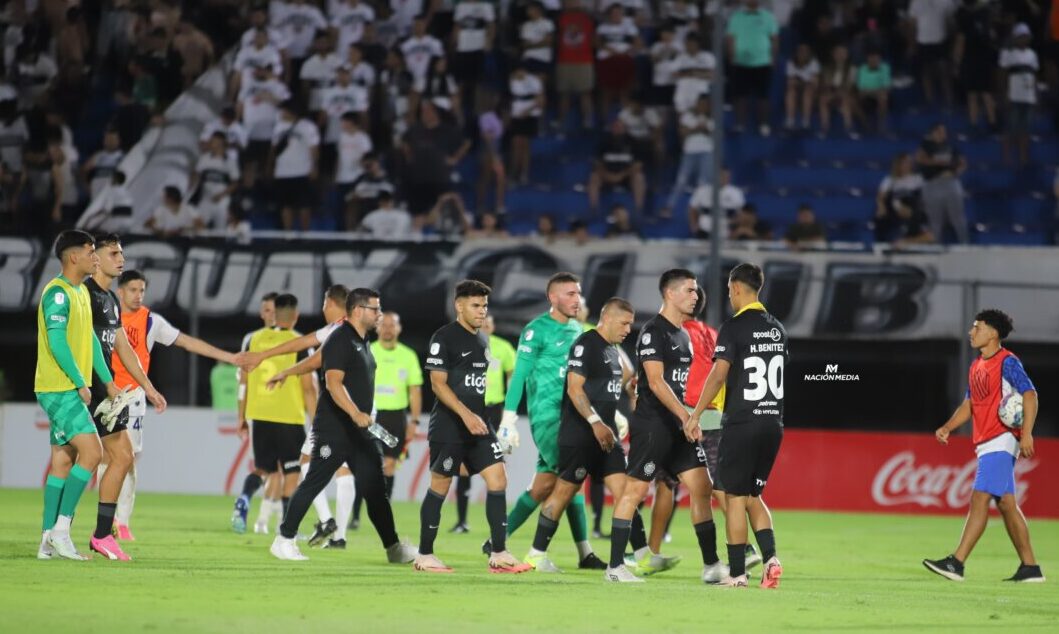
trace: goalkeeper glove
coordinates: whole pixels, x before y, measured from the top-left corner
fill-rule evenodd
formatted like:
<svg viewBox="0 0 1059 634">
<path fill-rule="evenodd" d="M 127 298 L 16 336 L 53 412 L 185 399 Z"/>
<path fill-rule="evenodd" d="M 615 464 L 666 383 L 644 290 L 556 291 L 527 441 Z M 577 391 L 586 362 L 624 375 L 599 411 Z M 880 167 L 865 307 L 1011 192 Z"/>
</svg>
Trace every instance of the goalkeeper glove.
<svg viewBox="0 0 1059 634">
<path fill-rule="evenodd" d="M 136 394 L 129 388 L 132 386 L 126 386 L 115 397 L 106 399 L 98 405 L 93 415 L 99 418 L 101 422 L 109 432 L 113 430 L 119 419 L 122 413 L 127 411 L 130 404 L 136 400 Z"/>
<path fill-rule="evenodd" d="M 619 411 L 615 411 L 614 417 L 614 421 L 618 431 L 618 437 L 621 442 L 629 435 L 629 423 L 627 418 Z"/>
<path fill-rule="evenodd" d="M 502 448 L 505 453 L 511 453 L 512 449 L 516 448 L 520 445 L 519 433 L 517 429 L 516 424 L 518 417 L 516 412 L 505 410 L 502 416 L 501 422 L 497 431 L 497 436 Z"/>
</svg>

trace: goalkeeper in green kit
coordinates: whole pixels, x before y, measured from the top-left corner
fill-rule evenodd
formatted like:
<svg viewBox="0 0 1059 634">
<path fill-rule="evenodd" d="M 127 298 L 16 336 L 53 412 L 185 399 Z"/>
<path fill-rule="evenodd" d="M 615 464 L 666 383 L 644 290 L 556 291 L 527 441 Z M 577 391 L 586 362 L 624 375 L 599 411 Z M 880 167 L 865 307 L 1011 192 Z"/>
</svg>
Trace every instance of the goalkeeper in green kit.
<svg viewBox="0 0 1059 634">
<path fill-rule="evenodd" d="M 507 535 L 513 534 L 551 493 L 558 478 L 558 438 L 561 406 L 566 377 L 567 357 L 574 342 L 584 331 L 576 318 L 582 301 L 579 277 L 571 273 L 561 272 L 550 277 L 546 290 L 551 309 L 530 322 L 523 330 L 518 343 L 516 363 L 504 405 L 504 410 L 497 436 L 506 453 L 519 446 L 519 436 L 516 426 L 518 408 L 525 391 L 531 434 L 538 449 L 537 472 L 528 490 L 518 498 L 507 519 Z M 582 569 L 605 569 L 606 565 L 593 552 L 589 542 L 583 494 L 578 494 L 571 502 L 566 512 Z M 482 548 L 487 553 L 491 551 L 488 541 Z"/>
</svg>

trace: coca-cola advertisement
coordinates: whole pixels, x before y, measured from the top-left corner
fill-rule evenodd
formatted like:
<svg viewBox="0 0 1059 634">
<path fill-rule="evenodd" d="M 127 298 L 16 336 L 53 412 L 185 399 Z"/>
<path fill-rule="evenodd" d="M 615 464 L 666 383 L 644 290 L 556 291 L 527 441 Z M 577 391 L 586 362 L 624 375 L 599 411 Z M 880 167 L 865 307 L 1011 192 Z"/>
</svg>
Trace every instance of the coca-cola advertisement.
<svg viewBox="0 0 1059 634">
<path fill-rule="evenodd" d="M 976 470 L 977 459 L 969 436 L 950 437 L 948 445 L 940 445 L 932 435 L 786 430 L 779 456 L 764 495 L 772 507 L 837 511 L 866 511 L 943 514 L 965 514 L 969 503 Z M 1019 458 L 1015 467 L 1017 496 L 1025 515 L 1032 517 L 1059 517 L 1059 492 L 1054 485 L 1059 477 L 1059 439 L 1035 439 L 1036 456 L 1031 459 Z"/>
</svg>

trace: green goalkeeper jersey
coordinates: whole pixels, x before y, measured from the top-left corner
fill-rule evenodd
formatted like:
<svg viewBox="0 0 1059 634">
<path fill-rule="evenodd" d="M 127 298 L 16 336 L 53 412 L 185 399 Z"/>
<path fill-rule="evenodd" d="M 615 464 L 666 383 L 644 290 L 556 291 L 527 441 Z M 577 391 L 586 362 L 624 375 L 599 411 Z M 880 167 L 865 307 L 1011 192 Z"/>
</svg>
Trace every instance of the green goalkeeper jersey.
<svg viewBox="0 0 1059 634">
<path fill-rule="evenodd" d="M 531 425 L 558 423 L 565 382 L 568 353 L 574 342 L 583 332 L 581 325 L 573 319 L 561 324 L 546 312 L 533 320 L 523 329 L 518 344 L 515 368 L 505 401 L 504 410 L 516 411 L 525 391 L 527 399 L 527 410 Z"/>
</svg>

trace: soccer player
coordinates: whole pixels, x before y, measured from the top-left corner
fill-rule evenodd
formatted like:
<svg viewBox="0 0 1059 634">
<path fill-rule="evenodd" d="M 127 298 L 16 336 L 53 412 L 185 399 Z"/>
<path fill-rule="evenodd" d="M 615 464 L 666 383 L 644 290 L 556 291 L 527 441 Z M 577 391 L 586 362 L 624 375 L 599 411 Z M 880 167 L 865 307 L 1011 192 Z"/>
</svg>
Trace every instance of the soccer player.
<svg viewBox="0 0 1059 634">
<path fill-rule="evenodd" d="M 129 343 L 136 355 L 145 374 L 149 372 L 152 348 L 157 342 L 165 346 L 177 346 L 189 352 L 231 364 L 236 363 L 236 355 L 217 348 L 199 339 L 181 332 L 170 324 L 164 317 L 143 305 L 147 284 L 145 276 L 137 270 L 124 270 L 119 277 L 116 293 L 120 303 L 122 326 Z M 127 431 L 132 449 L 133 459 L 122 484 L 117 503 L 114 528 L 118 540 L 131 541 L 135 539 L 129 527 L 135 499 L 136 475 L 136 465 L 143 448 L 143 421 L 146 414 L 146 398 L 144 390 L 115 353 L 112 357 L 114 381 L 120 389 L 131 388 L 134 397 L 129 407 L 129 423 Z"/>
<path fill-rule="evenodd" d="M 290 498 L 298 484 L 300 450 L 306 438 L 305 428 L 306 412 L 316 410 L 317 393 L 310 374 L 301 377 L 298 383 L 288 383 L 271 390 L 265 383 L 281 367 L 287 367 L 296 363 L 296 353 L 290 353 L 264 363 L 248 373 L 241 374 L 241 391 L 245 391 L 245 417 L 253 421 L 252 443 L 256 469 L 267 474 L 282 473 L 282 506 L 285 515 Z M 270 349 L 301 336 L 294 328 L 298 318 L 297 299 L 293 294 L 281 294 L 274 299 L 276 326 L 272 328 L 262 328 L 251 335 L 247 351 L 254 352 Z"/>
<path fill-rule="evenodd" d="M 490 358 L 488 340 L 480 329 L 486 317 L 490 287 L 476 280 L 463 280 L 456 285 L 454 303 L 457 320 L 439 329 L 431 338 L 426 366 L 436 400 L 431 413 L 428 433 L 431 481 L 420 510 L 421 525 L 419 555 L 413 564 L 416 571 L 447 573 L 453 571 L 434 555 L 434 544 L 440 522 L 442 506 L 453 478 L 464 464 L 469 474 L 481 474 L 487 488 L 486 512 L 491 534 L 490 573 L 521 573 L 530 569 L 529 565 L 521 563 L 507 551 L 505 526 L 507 477 L 503 461 L 503 451 L 494 431 L 484 422 L 486 373 Z"/>
<path fill-rule="evenodd" d="M 103 358 L 102 347 L 92 328 L 91 299 L 83 283 L 95 270 L 99 262 L 93 237 L 83 231 L 62 231 L 54 245 L 54 254 L 61 264 L 61 273 L 44 287 L 37 313 L 37 360 L 34 379 L 34 390 L 38 402 L 48 417 L 50 426 L 51 461 L 44 491 L 43 532 L 37 555 L 38 559 L 51 559 L 54 555 L 73 560 L 86 560 L 76 549 L 70 537 L 70 524 L 79 501 L 101 458 L 102 447 L 87 406 L 91 401 L 90 383 L 94 372 L 112 398 L 119 393 Z"/>
<path fill-rule="evenodd" d="M 614 582 L 643 582 L 624 565 L 624 555 L 636 509 L 647 495 L 650 483 L 662 471 L 678 479 L 688 490 L 691 503 L 691 516 L 704 565 L 702 579 L 705 583 L 719 583 L 727 574 L 716 553 L 716 530 L 710 505 L 712 486 L 705 464 L 705 453 L 695 438 L 688 437 L 684 431 L 689 416 L 682 403 L 692 354 L 690 339 L 681 327 L 693 314 L 697 298 L 695 276 L 685 269 L 671 269 L 663 273 L 659 282 L 659 291 L 663 300 L 662 310 L 643 326 L 637 341 L 637 382 L 640 392 L 630 425 L 630 453 L 627 473 L 631 477 L 613 511 L 610 562 L 603 579 Z"/>
<path fill-rule="evenodd" d="M 950 580 L 963 581 L 965 563 L 986 527 L 991 499 L 996 502 L 1011 541 L 1020 559 L 1020 564 L 1014 575 L 1005 581 L 1044 583 L 1045 578 L 1034 556 L 1026 521 L 1017 502 L 1013 467 L 1018 457 L 1030 458 L 1034 456 L 1033 430 L 1038 409 L 1037 391 L 1018 358 L 1001 344 L 1014 329 L 1012 318 L 1001 310 L 987 309 L 978 313 L 969 332 L 969 343 L 981 354 L 969 367 L 967 396 L 946 423 L 934 433 L 941 444 L 947 444 L 950 434 L 970 420 L 972 424 L 972 437 L 978 462 L 967 519 L 957 549 L 947 557 L 937 560 L 924 559 L 923 563 L 926 568 Z M 1021 425 L 1006 426 L 997 412 L 1005 398 L 1016 393 L 1022 396 Z"/>
<path fill-rule="evenodd" d="M 784 376 L 789 354 L 787 334 L 782 323 L 766 311 L 758 296 L 765 280 L 761 269 L 754 264 L 744 263 L 732 269 L 728 279 L 729 298 L 735 315 L 721 326 L 714 351 L 714 362 L 691 416 L 684 424 L 685 435 L 698 441 L 702 436 L 699 421 L 708 404 L 712 403 L 723 385 L 725 394 L 718 468 L 719 478 L 725 489 L 725 511 L 730 575 L 722 582 L 729 587 L 746 587 L 748 583 L 745 571 L 748 515 L 765 563 L 761 583 L 762 588 L 777 588 L 782 570 L 776 551 L 772 516 L 760 499 L 781 445 L 783 433 Z"/>
<path fill-rule="evenodd" d="M 120 314 L 120 301 L 111 289 L 113 282 L 124 270 L 124 257 L 120 238 L 113 234 L 101 234 L 94 239 L 99 263 L 93 276 L 84 282 L 91 301 L 93 327 L 101 345 L 104 362 L 113 376 L 112 360 L 118 358 L 138 385 L 143 386 L 145 397 L 161 411 L 165 406 L 165 400 L 148 379 L 123 329 Z M 124 410 L 112 426 L 105 423 L 102 416 L 94 416 L 97 432 L 101 439 L 104 453 L 99 469 L 97 525 L 90 542 L 90 548 L 112 560 L 129 560 L 112 535 L 118 498 L 126 476 L 133 463 L 133 449 L 128 432 L 129 414 Z M 93 385 L 91 411 L 95 414 L 99 405 L 109 398 L 108 392 L 103 386 Z M 131 404 L 132 394 L 126 389 L 122 396 Z"/>
<path fill-rule="evenodd" d="M 486 411 L 485 420 L 491 428 L 496 429 L 499 425 L 502 415 L 507 386 L 511 379 L 514 370 L 516 355 L 515 349 L 506 339 L 495 335 L 495 321 L 491 315 L 487 315 L 481 330 L 489 337 L 489 346 L 491 357 L 486 375 L 486 386 L 485 401 Z M 464 468 L 456 479 L 456 498 L 458 518 L 457 522 L 449 532 L 458 534 L 468 533 L 470 529 L 467 523 L 467 516 L 471 478 Z"/>
<path fill-rule="evenodd" d="M 382 310 L 377 290 L 358 288 L 349 292 L 346 303 L 346 318 L 326 340 L 321 353 L 326 388 L 321 394 L 312 426 L 313 442 L 312 457 L 307 474 L 293 495 L 278 534 L 270 547 L 271 554 L 279 559 L 299 561 L 309 559 L 299 552 L 295 539 L 300 524 L 313 500 L 320 494 L 343 462 L 350 466 L 367 505 L 368 514 L 385 548 L 389 563 L 411 563 L 416 556 L 415 549 L 400 542 L 395 529 L 392 509 L 386 496 L 382 468 L 382 457 L 376 442 L 365 430 L 373 424 L 375 361 L 366 337 L 377 325 Z"/>
<path fill-rule="evenodd" d="M 634 311 L 630 303 L 620 298 L 611 298 L 604 304 L 598 328 L 588 330 L 576 340 L 569 354 L 559 433 L 559 478 L 551 494 L 541 507 L 535 538 L 525 561 L 541 572 L 560 572 L 559 568 L 547 557 L 546 550 L 557 528 L 557 521 L 571 499 L 578 493 L 587 476 L 604 483 L 616 500 L 621 498 L 627 481 L 625 456 L 614 419 L 623 388 L 632 391 L 632 371 L 621 362 L 617 346 L 629 335 L 634 319 Z M 633 532 L 634 546 L 641 555 L 646 555 L 646 540 L 642 521 L 637 512 L 632 521 L 636 528 Z M 664 566 L 659 560 L 658 569 Z"/>
<path fill-rule="evenodd" d="M 398 341 L 402 329 L 399 315 L 395 312 L 385 312 L 382 317 L 378 329 L 378 340 L 371 344 L 377 367 L 375 379 L 375 404 L 377 412 L 377 422 L 399 441 L 395 447 L 382 446 L 384 479 L 387 499 L 392 498 L 396 465 L 406 445 L 414 439 L 418 426 L 422 403 L 421 389 L 423 378 L 420 362 L 414 350 Z M 359 526 L 360 507 L 362 498 L 358 495 L 354 503 L 352 525 L 355 529 Z"/>
<path fill-rule="evenodd" d="M 264 360 L 280 354 L 296 353 L 315 347 L 316 352 L 294 366 L 283 369 L 267 382 L 267 386 L 278 386 L 289 376 L 299 376 L 320 370 L 322 357 L 319 350 L 330 336 L 344 323 L 349 289 L 337 283 L 325 291 L 322 310 L 326 325 L 316 331 L 262 352 L 247 353 L 244 360 L 244 369 L 253 369 Z M 338 520 L 331 513 L 326 494 L 323 490 L 312 502 L 319 518 L 308 541 L 311 546 L 321 545 L 326 548 L 346 548 L 345 538 L 355 498 L 355 481 L 348 465 L 343 464 L 336 472 L 336 513 Z M 304 481 L 312 454 L 313 441 L 310 433 L 301 449 L 301 477 Z M 319 384 L 324 385 L 324 378 L 321 371 L 319 375 Z M 255 532 L 266 532 L 268 527 L 261 531 L 255 525 Z"/>
<path fill-rule="evenodd" d="M 512 535 L 551 493 L 558 478 L 559 461 L 558 440 L 561 406 L 564 390 L 567 356 L 574 342 L 583 332 L 581 324 L 576 320 L 582 299 L 579 277 L 571 273 L 561 272 L 551 276 L 546 287 L 550 309 L 526 325 L 519 340 L 514 373 L 508 388 L 502 419 L 497 435 L 506 452 L 518 446 L 517 411 L 525 390 L 531 433 L 538 450 L 536 473 L 530 486 L 517 500 L 507 519 L 507 536 Z M 566 513 L 580 561 L 579 569 L 602 569 L 606 567 L 593 552 L 589 542 L 583 495 L 577 494 L 567 508 Z M 482 546 L 485 553 L 491 549 L 488 541 Z"/>
</svg>

